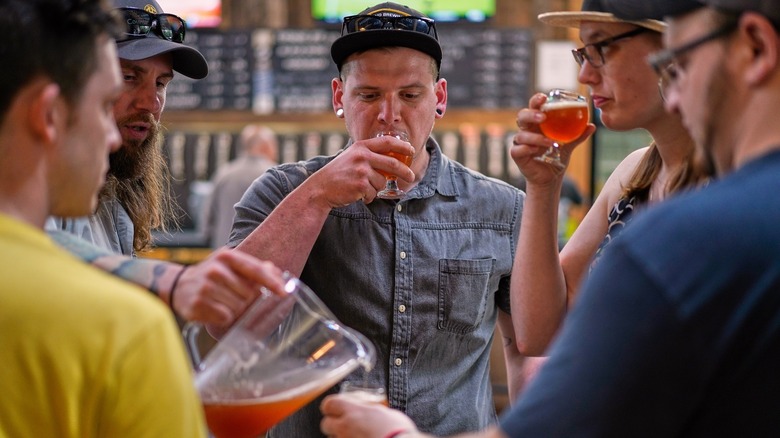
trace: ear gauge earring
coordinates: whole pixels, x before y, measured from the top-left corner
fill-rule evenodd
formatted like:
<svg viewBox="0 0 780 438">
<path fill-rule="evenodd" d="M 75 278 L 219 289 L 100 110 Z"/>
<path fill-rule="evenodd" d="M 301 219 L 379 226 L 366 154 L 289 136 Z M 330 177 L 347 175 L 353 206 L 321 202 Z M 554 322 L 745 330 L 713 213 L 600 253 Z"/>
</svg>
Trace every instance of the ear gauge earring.
<svg viewBox="0 0 780 438">
<path fill-rule="evenodd" d="M 335 113 L 337 118 L 344 118 L 344 109 L 342 108 L 338 108 Z"/>
<path fill-rule="evenodd" d="M 435 111 L 437 115 L 441 116 L 443 115 L 443 111 L 441 109 L 437 108 Z"/>
</svg>

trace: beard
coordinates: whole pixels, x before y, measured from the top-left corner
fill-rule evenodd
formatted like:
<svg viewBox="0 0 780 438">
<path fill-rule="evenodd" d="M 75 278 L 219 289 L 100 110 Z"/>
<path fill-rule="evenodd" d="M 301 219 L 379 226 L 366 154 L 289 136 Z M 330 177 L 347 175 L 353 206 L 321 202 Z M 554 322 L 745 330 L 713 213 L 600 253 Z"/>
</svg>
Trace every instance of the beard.
<svg viewBox="0 0 780 438">
<path fill-rule="evenodd" d="M 146 172 L 151 172 L 160 159 L 162 154 L 160 142 L 160 123 L 155 121 L 151 114 L 141 114 L 127 117 L 116 122 L 119 127 L 130 123 L 143 122 L 150 126 L 149 132 L 146 138 L 141 141 L 130 139 L 123 139 L 121 148 L 109 156 L 110 166 L 108 174 L 121 181 L 130 181 L 140 179 Z"/>
<path fill-rule="evenodd" d="M 152 241 L 151 231 L 155 229 L 166 230 L 168 226 L 176 226 L 179 209 L 170 193 L 170 175 L 165 155 L 163 151 L 163 137 L 161 127 L 150 114 L 133 116 L 117 121 L 118 126 L 136 122 L 146 122 L 150 128 L 148 135 L 143 141 L 139 141 L 123 139 L 122 148 L 109 155 L 110 168 L 106 178 L 106 182 L 100 193 L 100 202 L 116 201 L 125 209 L 134 226 L 133 248 L 138 252 L 148 248 Z"/>
</svg>

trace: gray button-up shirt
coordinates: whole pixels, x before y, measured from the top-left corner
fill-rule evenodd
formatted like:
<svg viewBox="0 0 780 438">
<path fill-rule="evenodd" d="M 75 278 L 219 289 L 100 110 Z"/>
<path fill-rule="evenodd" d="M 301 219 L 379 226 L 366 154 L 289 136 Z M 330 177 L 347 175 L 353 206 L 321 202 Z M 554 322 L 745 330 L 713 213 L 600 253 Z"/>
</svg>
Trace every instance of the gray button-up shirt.
<svg viewBox="0 0 780 438">
<path fill-rule="evenodd" d="M 115 199 L 103 200 L 99 203 L 95 214 L 85 217 L 72 218 L 48 217 L 45 226 L 46 231 L 65 231 L 79 237 L 96 246 L 116 254 L 120 254 L 135 257 L 135 251 L 133 246 L 134 232 L 134 225 L 129 215 L 122 205 Z"/>
<path fill-rule="evenodd" d="M 377 200 L 366 206 L 361 201 L 331 211 L 304 267 L 301 277 L 345 325 L 355 328 L 369 338 L 377 348 L 377 365 L 369 374 L 367 380 L 385 385 L 391 406 L 406 412 L 424 432 L 445 435 L 481 429 L 496 421 L 489 375 L 489 356 L 498 308 L 509 311 L 509 284 L 524 195 L 520 190 L 500 181 L 478 174 L 443 156 L 433 138 L 426 145 L 431 157 L 425 176 L 400 202 Z M 236 246 L 263 221 L 283 198 L 333 157 L 317 157 L 305 162 L 279 165 L 257 179 L 236 206 L 236 218 L 229 246 Z M 319 398 L 272 430 L 270 437 L 319 437 Z M 348 380 L 363 380 L 363 372 L 357 372 Z"/>
</svg>

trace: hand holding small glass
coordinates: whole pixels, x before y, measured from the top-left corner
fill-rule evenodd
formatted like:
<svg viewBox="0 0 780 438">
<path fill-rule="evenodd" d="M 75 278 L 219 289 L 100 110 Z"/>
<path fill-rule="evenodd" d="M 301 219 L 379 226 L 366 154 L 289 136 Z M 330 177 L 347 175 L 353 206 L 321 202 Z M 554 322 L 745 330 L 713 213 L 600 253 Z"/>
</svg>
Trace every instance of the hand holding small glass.
<svg viewBox="0 0 780 438">
<path fill-rule="evenodd" d="M 381 404 L 385 406 L 389 406 L 384 387 L 361 384 L 355 382 L 345 381 L 341 383 L 340 394 L 350 396 L 365 402 Z"/>
<path fill-rule="evenodd" d="M 545 120 L 540 123 L 540 129 L 543 134 L 554 141 L 553 145 L 542 155 L 534 158 L 541 161 L 561 168 L 565 167 L 560 158 L 560 145 L 570 142 L 578 138 L 585 132 L 589 119 L 588 103 L 586 98 L 574 92 L 555 88 L 548 93 L 546 102 L 542 105 L 541 109 L 546 115 Z"/>
<path fill-rule="evenodd" d="M 377 171 L 386 178 L 386 185 L 382 190 L 377 193 L 377 197 L 384 199 L 398 199 L 404 196 L 406 193 L 397 186 L 397 176 L 380 170 Z M 408 135 L 404 132 L 398 131 L 383 131 L 376 134 L 375 137 L 388 136 L 392 136 L 408 143 L 409 141 Z M 392 151 L 385 154 L 392 157 L 410 167 L 414 156 L 401 154 Z"/>
</svg>

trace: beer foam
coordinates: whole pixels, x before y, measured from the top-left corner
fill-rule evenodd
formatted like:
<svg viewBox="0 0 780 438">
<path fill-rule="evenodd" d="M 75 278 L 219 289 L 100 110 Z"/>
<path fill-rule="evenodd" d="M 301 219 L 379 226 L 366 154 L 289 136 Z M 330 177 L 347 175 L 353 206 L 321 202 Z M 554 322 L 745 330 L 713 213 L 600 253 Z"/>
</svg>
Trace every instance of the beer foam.
<svg viewBox="0 0 780 438">
<path fill-rule="evenodd" d="M 217 395 L 216 397 L 205 394 L 201 395 L 204 404 L 217 405 L 230 405 L 234 406 L 251 405 L 261 403 L 269 403 L 286 400 L 311 394 L 315 397 L 336 384 L 352 372 L 353 368 L 352 364 L 348 363 L 333 370 L 327 371 L 317 371 L 309 370 L 310 378 L 308 383 L 283 391 L 268 395 L 263 395 L 258 397 L 238 398 L 235 399 Z"/>
<path fill-rule="evenodd" d="M 560 101 L 556 102 L 551 102 L 543 104 L 541 108 L 542 111 L 546 111 L 566 109 L 587 107 L 588 103 L 585 101 Z"/>
</svg>

